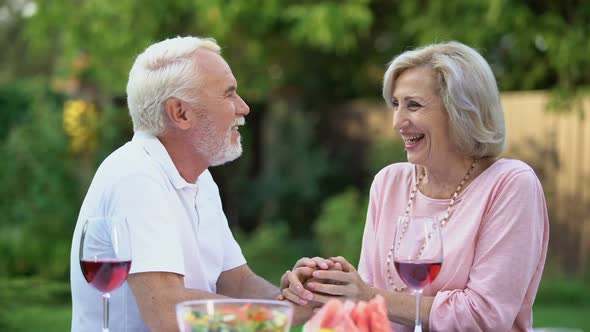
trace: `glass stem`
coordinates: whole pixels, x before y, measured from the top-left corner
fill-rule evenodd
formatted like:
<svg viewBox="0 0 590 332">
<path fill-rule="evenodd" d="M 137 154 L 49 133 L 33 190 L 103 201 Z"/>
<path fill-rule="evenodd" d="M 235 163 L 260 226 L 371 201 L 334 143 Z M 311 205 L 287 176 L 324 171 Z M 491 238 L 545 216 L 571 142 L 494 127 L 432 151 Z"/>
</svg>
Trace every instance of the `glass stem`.
<svg viewBox="0 0 590 332">
<path fill-rule="evenodd" d="M 420 312 L 421 300 L 422 290 L 417 290 L 415 291 L 416 301 L 416 316 L 415 327 L 414 332 L 422 332 L 421 321 L 420 316 Z"/>
<path fill-rule="evenodd" d="M 109 322 L 109 305 L 110 293 L 104 293 L 102 297 L 103 299 L 103 327 L 102 331 L 105 332 L 109 332 L 108 324 Z"/>
</svg>

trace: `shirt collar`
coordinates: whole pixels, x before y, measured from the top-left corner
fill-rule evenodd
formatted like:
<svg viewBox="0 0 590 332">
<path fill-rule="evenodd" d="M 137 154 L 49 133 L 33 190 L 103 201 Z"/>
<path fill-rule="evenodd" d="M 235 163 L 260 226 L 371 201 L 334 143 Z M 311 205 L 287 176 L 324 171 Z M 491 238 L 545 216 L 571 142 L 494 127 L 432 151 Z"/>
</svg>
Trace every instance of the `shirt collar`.
<svg viewBox="0 0 590 332">
<path fill-rule="evenodd" d="M 164 146 L 157 137 L 151 134 L 143 132 L 135 132 L 132 141 L 140 145 L 150 157 L 151 157 L 160 165 L 175 188 L 180 189 L 184 187 L 196 187 L 196 183 L 189 183 L 179 174 L 178 170 L 171 159 L 169 154 Z"/>
</svg>

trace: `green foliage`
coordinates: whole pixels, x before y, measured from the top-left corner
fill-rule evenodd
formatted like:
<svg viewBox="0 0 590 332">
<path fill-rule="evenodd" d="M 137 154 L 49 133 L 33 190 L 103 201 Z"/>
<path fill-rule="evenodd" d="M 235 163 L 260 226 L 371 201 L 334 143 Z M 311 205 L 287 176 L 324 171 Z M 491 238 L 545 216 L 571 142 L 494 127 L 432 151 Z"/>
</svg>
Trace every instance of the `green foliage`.
<svg viewBox="0 0 590 332">
<path fill-rule="evenodd" d="M 358 264 L 368 202 L 366 195 L 362 195 L 355 189 L 351 188 L 326 200 L 321 212 L 314 226 L 314 231 L 320 247 L 322 257 L 342 256 L 355 266 L 359 265 Z"/>
<path fill-rule="evenodd" d="M 21 332 L 36 331 L 59 332 L 70 330 L 71 322 L 71 299 L 69 283 L 52 281 L 36 278 L 26 278 L 10 279 L 0 278 L 0 330 L 5 331 Z"/>
<path fill-rule="evenodd" d="M 393 163 L 406 161 L 406 152 L 403 143 L 399 140 L 396 141 L 387 139 L 383 139 L 371 143 L 367 157 L 367 172 L 373 176 L 386 166 Z"/>
<path fill-rule="evenodd" d="M 534 327 L 561 327 L 576 328 L 585 331 L 590 330 L 590 321 L 587 316 L 590 309 L 590 285 L 587 280 L 581 279 L 572 279 L 562 276 L 552 276 L 545 273 L 545 277 L 541 282 L 533 308 Z"/>
<path fill-rule="evenodd" d="M 580 305 L 562 304 L 558 305 L 546 304 L 536 305 L 535 303 L 533 310 L 533 327 L 536 328 L 556 328 L 556 331 L 571 331 L 566 329 L 572 329 L 571 332 L 586 331 L 590 331 L 590 321 L 588 318 L 588 312 L 590 312 L 590 304 Z"/>
<path fill-rule="evenodd" d="M 151 42 L 177 35 L 201 35 L 214 37 L 221 43 L 247 98 L 259 101 L 279 96 L 286 91 L 297 91 L 299 97 L 311 100 L 340 96 L 342 91 L 349 97 L 376 93 L 380 87 L 384 64 L 396 54 L 410 47 L 446 40 L 459 40 L 479 48 L 492 65 L 502 90 L 548 89 L 558 87 L 575 90 L 590 83 L 590 46 L 586 41 L 590 28 L 586 23 L 590 20 L 590 8 L 581 0 L 562 2 L 549 1 L 517 2 L 504 0 L 484 1 L 449 0 L 441 2 L 342 0 L 301 1 L 285 0 L 228 1 L 218 0 L 178 0 L 174 1 L 98 0 L 80 2 L 72 0 L 37 1 L 37 14 L 26 20 L 13 20 L 11 28 L 25 23 L 25 32 L 15 29 L 30 46 L 28 54 L 52 54 L 49 58 L 56 66 L 54 77 L 69 77 L 72 73 L 72 61 L 81 54 L 91 55 L 89 79 L 110 93 L 123 94 L 128 71 L 135 56 Z"/>
<path fill-rule="evenodd" d="M 371 23 L 371 14 L 366 0 L 354 0 L 342 1 L 336 4 L 332 1 L 322 1 L 310 4 L 303 4 L 287 0 L 260 1 L 256 4 L 250 1 L 199 0 L 195 1 L 124 0 L 86 1 L 80 4 L 72 0 L 38 2 L 38 13 L 28 21 L 27 35 L 37 52 L 46 52 L 57 47 L 61 53 L 55 75 L 65 77 L 72 74 L 71 63 L 81 53 L 91 55 L 91 78 L 108 92 L 122 94 L 131 63 L 137 54 L 150 43 L 177 35 L 193 34 L 211 36 L 219 40 L 230 60 L 234 60 L 234 70 L 251 98 L 261 99 L 267 97 L 283 76 L 288 77 L 301 71 L 301 64 L 294 66 L 301 58 L 291 58 L 295 52 L 308 46 L 327 51 L 342 52 L 357 46 L 358 36 L 367 33 Z M 140 34 L 124 33 L 120 31 L 141 31 Z"/>
<path fill-rule="evenodd" d="M 312 3 L 293 5 L 285 11 L 285 17 L 294 23 L 290 35 L 292 40 L 301 42 L 320 49 L 330 51 L 344 52 L 352 49 L 357 46 L 358 40 L 358 33 L 364 34 L 368 32 L 372 19 L 372 14 L 367 6 L 368 0 L 356 0 L 358 1 L 326 2 Z"/>
<path fill-rule="evenodd" d="M 95 164 L 87 172 L 86 177 L 93 176 L 95 168 L 110 154 L 116 149 L 132 138 L 133 132 L 131 120 L 127 109 L 113 105 L 106 105 L 100 110 L 99 122 L 97 126 L 97 137 L 98 143 L 95 151 L 89 151 L 91 162 Z M 82 184 L 88 179 L 82 179 Z"/>
<path fill-rule="evenodd" d="M 108 127 L 104 121 L 108 121 L 108 125 L 115 123 L 121 112 L 106 108 L 103 112 L 100 125 L 105 130 L 99 130 L 99 138 L 101 149 L 85 151 L 81 154 L 74 154 L 70 148 L 70 140 L 64 133 L 62 116 L 64 99 L 47 91 L 44 87 L 30 82 L 24 85 L 30 88 L 21 97 L 10 99 L 3 111 L 7 116 L 20 117 L 7 132 L 4 140 L 0 140 L 0 184 L 0 209 L 3 217 L 0 222 L 0 277 L 15 275 L 38 275 L 50 278 L 64 279 L 68 277 L 71 240 L 72 233 L 82 199 L 96 167 L 96 156 L 103 156 L 106 149 L 110 153 L 115 145 L 119 145 L 124 126 Z"/>
<path fill-rule="evenodd" d="M 354 265 L 358 265 L 369 198 L 367 192 L 373 177 L 367 182 L 362 191 L 351 187 L 326 199 L 319 215 L 314 224 L 314 233 L 319 245 L 321 255 L 325 257 L 336 256 L 343 256 Z M 372 143 L 366 158 L 367 173 L 373 175 L 389 164 L 405 160 L 405 152 L 402 144 L 388 140 L 383 140 Z"/>
<path fill-rule="evenodd" d="M 68 142 L 61 128 L 62 124 L 60 100 L 42 91 L 31 95 L 30 109 L 6 109 L 7 112 L 28 112 L 27 120 L 20 125 L 12 128 L 0 146 L 0 153 L 3 157 L 0 161 L 0 209 L 3 215 L 0 225 L 0 256 L 3 262 L 0 275 L 41 273 L 46 276 L 66 277 L 68 269 L 70 227 L 76 216 L 76 212 L 72 207 L 78 205 L 82 194 L 74 176 L 77 164 L 68 156 Z"/>
<path fill-rule="evenodd" d="M 555 305 L 561 305 L 565 304 L 576 305 L 586 305 L 590 306 L 590 287 L 587 281 L 581 280 L 571 280 L 564 282 L 565 277 L 555 278 L 549 278 L 545 277 L 542 281 L 539 288 L 538 294 L 535 301 L 536 304 Z"/>
<path fill-rule="evenodd" d="M 27 117 L 28 111 L 31 107 L 30 92 L 26 90 L 38 90 L 39 86 L 40 85 L 30 81 L 19 81 L 12 84 L 0 86 L 0 110 L 5 110 L 4 112 L 0 112 L 0 141 L 3 141 L 10 130 L 10 128 L 17 125 Z"/>
<path fill-rule="evenodd" d="M 73 73 L 72 64 L 80 54 L 90 54 L 91 58 L 90 80 L 97 82 L 107 91 L 118 94 L 124 91 L 127 76 L 133 60 L 137 53 L 153 41 L 158 33 L 160 22 L 170 17 L 159 14 L 167 12 L 166 2 L 152 1 L 149 5 L 142 2 L 125 0 L 109 1 L 92 0 L 79 3 L 71 0 L 37 2 L 39 12 L 29 20 L 27 27 L 27 36 L 31 43 L 33 52 L 45 53 L 57 48 L 59 56 L 56 60 L 53 78 L 69 78 Z M 123 31 L 143 31 L 139 34 L 120 33 Z"/>
<path fill-rule="evenodd" d="M 248 204 L 242 205 L 242 211 L 246 217 L 257 215 L 259 220 L 264 223 L 279 219 L 289 221 L 295 236 L 308 234 L 318 202 L 322 202 L 326 189 L 321 186 L 322 180 L 330 170 L 331 164 L 323 147 L 314 144 L 314 119 L 312 115 L 307 115 L 297 109 L 289 109 L 285 103 L 277 103 L 271 107 L 272 111 L 267 116 L 262 135 L 262 152 L 263 158 L 257 175 L 243 187 L 243 197 L 249 197 Z"/>
<path fill-rule="evenodd" d="M 297 260 L 304 256 L 314 256 L 314 252 L 313 245 L 309 237 L 300 241 L 293 241 L 290 237 L 289 230 L 287 224 L 280 222 L 263 224 L 252 233 L 246 234 L 238 230 L 234 230 L 234 234 L 241 247 L 250 267 L 258 274 L 278 286 L 282 275 L 287 269 L 291 269 Z"/>
<path fill-rule="evenodd" d="M 399 8 L 404 24 L 400 24 L 400 34 L 413 37 L 414 45 L 419 45 L 439 41 L 455 39 L 479 48 L 492 65 L 499 82 L 500 88 L 504 90 L 522 90 L 548 88 L 562 86 L 570 89 L 589 84 L 590 62 L 586 55 L 590 50 L 590 46 L 584 37 L 590 33 L 590 28 L 586 23 L 590 18 L 590 8 L 581 1 L 555 2 L 551 1 L 517 2 L 504 0 L 486 1 L 473 1 L 452 0 L 443 2 L 430 2 L 425 5 L 421 2 L 403 1 L 399 3 Z M 456 19 L 456 13 L 461 13 L 461 20 Z"/>
<path fill-rule="evenodd" d="M 71 300 L 69 283 L 49 280 L 40 278 L 10 278 L 12 279 L 0 278 L 1 287 L 0 296 L 0 303 L 8 304 L 29 303 L 40 303 L 48 305 L 57 305 L 67 303 Z"/>
</svg>

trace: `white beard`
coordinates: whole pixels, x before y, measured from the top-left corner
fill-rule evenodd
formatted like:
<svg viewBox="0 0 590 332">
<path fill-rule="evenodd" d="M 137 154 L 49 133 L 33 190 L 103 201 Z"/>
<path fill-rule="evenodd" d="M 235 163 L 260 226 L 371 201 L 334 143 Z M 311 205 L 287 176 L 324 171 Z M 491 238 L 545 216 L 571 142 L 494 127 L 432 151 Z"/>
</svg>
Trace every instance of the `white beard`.
<svg viewBox="0 0 590 332">
<path fill-rule="evenodd" d="M 240 157 L 243 151 L 241 143 L 241 137 L 240 135 L 236 144 L 232 144 L 231 140 L 232 132 L 231 126 L 225 137 L 223 144 L 219 150 L 214 154 L 210 158 L 210 162 L 211 166 L 218 166 L 234 160 Z"/>
<path fill-rule="evenodd" d="M 242 153 L 241 136 L 239 136 L 237 143 L 232 144 L 231 140 L 232 134 L 232 128 L 236 125 L 242 125 L 246 123 L 243 117 L 236 119 L 232 124 L 222 139 L 218 139 L 213 123 L 208 114 L 206 114 L 200 119 L 201 123 L 200 131 L 202 132 L 201 139 L 197 139 L 193 144 L 195 149 L 203 155 L 207 157 L 211 166 L 218 166 L 234 160 L 240 157 Z"/>
</svg>

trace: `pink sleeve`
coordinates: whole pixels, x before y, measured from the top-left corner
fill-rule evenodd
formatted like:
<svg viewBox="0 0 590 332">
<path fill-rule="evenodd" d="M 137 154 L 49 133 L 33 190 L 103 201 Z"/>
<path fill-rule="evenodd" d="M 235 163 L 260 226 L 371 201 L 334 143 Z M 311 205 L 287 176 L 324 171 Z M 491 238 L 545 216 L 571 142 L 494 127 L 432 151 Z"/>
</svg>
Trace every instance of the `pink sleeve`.
<svg viewBox="0 0 590 332">
<path fill-rule="evenodd" d="M 375 252 L 375 245 L 376 241 L 375 238 L 374 223 L 376 211 L 376 181 L 374 181 L 371 187 L 369 203 L 363 236 L 358 271 L 361 277 L 369 286 L 374 287 L 375 283 L 373 276 L 374 267 L 373 264 Z"/>
<path fill-rule="evenodd" d="M 535 300 L 527 298 L 527 291 L 542 257 L 543 247 L 546 240 L 545 228 L 548 223 L 545 201 L 541 186 L 536 176 L 530 169 L 515 174 L 507 179 L 492 200 L 487 202 L 486 209 L 475 245 L 474 260 L 470 270 L 468 282 L 465 289 L 438 292 L 435 297 L 430 316 L 430 329 L 436 331 L 471 331 L 475 330 L 494 331 L 507 331 L 511 329 L 524 302 Z"/>
</svg>

